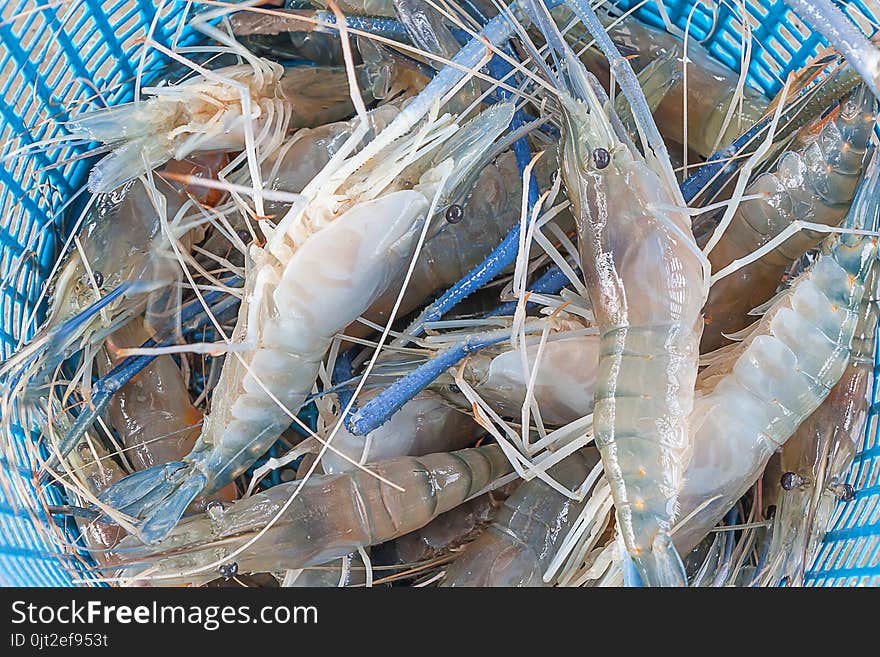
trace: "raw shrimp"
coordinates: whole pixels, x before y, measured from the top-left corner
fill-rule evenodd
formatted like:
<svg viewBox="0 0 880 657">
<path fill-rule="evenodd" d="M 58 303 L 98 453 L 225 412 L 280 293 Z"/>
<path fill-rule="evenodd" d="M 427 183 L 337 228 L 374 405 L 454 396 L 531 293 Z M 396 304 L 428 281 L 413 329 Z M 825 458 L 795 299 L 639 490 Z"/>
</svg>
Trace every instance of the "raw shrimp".
<svg viewBox="0 0 880 657">
<path fill-rule="evenodd" d="M 738 207 L 729 226 L 708 255 L 715 272 L 750 253 L 779 234 L 797 218 L 835 227 L 845 218 L 864 169 L 865 152 L 876 121 L 875 100 L 866 87 L 861 86 L 832 112 L 802 129 L 794 145 L 781 157 L 773 171 L 762 174 L 746 188 L 745 194 L 764 197 L 743 201 Z M 786 270 L 793 262 L 821 241 L 821 235 L 813 231 L 803 231 L 788 239 L 771 252 L 715 283 L 710 291 L 701 346 L 703 353 L 727 344 L 724 335 L 734 334 L 750 323 L 749 312 L 772 297 Z"/>
<path fill-rule="evenodd" d="M 232 152 L 245 150 L 248 132 L 256 136 L 256 156 L 261 159 L 276 150 L 290 129 L 317 126 L 347 118 L 354 112 L 346 68 L 308 67 L 283 68 L 280 64 L 248 54 L 249 63 L 207 71 L 175 85 L 143 88 L 148 100 L 106 108 L 85 114 L 67 124 L 70 133 L 112 145 L 112 152 L 95 165 L 90 174 L 88 186 L 92 192 L 108 192 L 131 179 L 172 159 L 182 159 L 196 152 Z M 396 70 L 389 60 L 358 67 L 355 72 L 362 96 L 366 102 L 385 96 Z"/>
<path fill-rule="evenodd" d="M 540 411 L 542 422 L 551 425 L 562 426 L 592 413 L 601 343 L 598 335 L 577 335 L 545 342 L 539 363 L 537 359 L 539 344 L 531 344 L 525 347 L 530 373 L 537 367 L 532 392 Z M 483 399 L 491 404 L 499 414 L 510 417 L 519 417 L 526 398 L 529 378 L 524 370 L 521 349 L 507 349 L 489 348 L 472 355 L 465 363 L 463 376 Z"/>
<path fill-rule="evenodd" d="M 97 345 L 102 337 L 147 309 L 148 318 L 156 323 L 151 329 L 168 328 L 161 326 L 168 301 L 168 286 L 176 281 L 178 269 L 163 253 L 168 249 L 168 238 L 162 231 L 162 219 L 153 203 L 157 201 L 165 205 L 166 216 L 172 217 L 187 201 L 186 190 L 157 176 L 152 181 L 134 180 L 108 194 L 97 195 L 84 213 L 74 241 L 75 246 L 53 279 L 49 313 L 39 332 L 0 367 L 0 373 L 8 377 L 4 396 L 6 404 L 19 393 L 19 386 L 27 386 L 72 353 L 91 345 Z M 198 237 L 176 223 L 170 222 L 172 236 L 185 242 Z M 206 172 L 197 163 L 169 163 L 168 171 Z"/>
<path fill-rule="evenodd" d="M 375 462 L 403 456 L 421 456 L 442 451 L 452 451 L 472 445 L 480 434 L 480 428 L 471 416 L 452 407 L 436 394 L 425 391 L 405 404 L 389 421 L 366 436 L 356 436 L 348 431 L 344 425 L 339 427 L 333 441 L 334 451 L 325 451 L 321 459 L 324 472 L 328 474 L 351 471 L 355 466 L 340 454 L 346 455 L 355 462 Z"/>
<path fill-rule="evenodd" d="M 647 140 L 646 160 L 606 113 L 601 87 L 569 48 L 543 7 L 530 0 L 531 13 L 560 62 L 559 101 L 564 120 L 562 174 L 578 226 L 581 265 L 601 338 L 594 410 L 595 437 L 614 498 L 619 531 L 646 585 L 685 585 L 685 573 L 669 534 L 677 509 L 677 500 L 690 450 L 687 420 L 691 410 L 697 369 L 702 307 L 706 297 L 706 266 L 692 237 L 689 215 L 677 209 L 684 205 L 661 139 L 642 98 L 639 104 L 638 84 L 627 62 L 618 55 L 586 3 L 569 2 L 614 61 L 613 67 Z"/>
<path fill-rule="evenodd" d="M 114 396 L 108 406 L 108 413 L 111 425 L 117 429 L 128 458 L 135 470 L 142 470 L 179 459 L 191 450 L 201 430 L 202 412 L 192 405 L 187 387 L 179 368 L 170 355 L 161 355 L 123 386 Z M 111 335 L 106 342 L 107 354 L 99 358 L 98 368 L 101 375 L 105 374 L 124 359 L 115 353 L 119 349 L 143 344 L 151 336 L 140 320 L 134 320 Z"/>
<path fill-rule="evenodd" d="M 220 510 L 185 519 L 157 546 L 141 545 L 131 536 L 119 545 L 119 557 L 125 560 L 124 573 L 136 580 L 160 577 L 156 583 L 167 585 L 178 583 L 201 584 L 217 576 L 214 570 L 194 571 L 226 558 L 277 515 L 298 485 L 303 487 L 275 524 L 247 550 L 234 557 L 239 572 L 270 572 L 319 565 L 348 554 L 358 548 L 389 540 L 420 528 L 439 515 L 455 507 L 512 470 L 510 464 L 497 444 L 449 453 L 440 453 L 418 458 L 404 457 L 371 465 L 375 473 L 405 489 L 401 492 L 363 471 L 314 476 L 305 481 L 278 485 Z"/>
<path fill-rule="evenodd" d="M 843 482 L 863 436 L 869 411 L 878 315 L 877 300 L 877 268 L 875 264 L 866 283 L 865 299 L 853 339 L 849 364 L 838 382 L 825 400 L 798 429 L 786 443 L 781 452 L 781 470 L 802 483 L 789 490 L 782 490 L 774 520 L 771 545 L 766 558 L 769 572 L 757 574 L 771 585 L 779 585 L 785 577 L 794 585 L 802 585 L 804 569 L 808 566 L 827 527 L 838 500 L 852 495 L 852 490 Z"/>
<path fill-rule="evenodd" d="M 446 288 L 456 282 L 483 260 L 520 219 L 522 181 L 514 154 L 509 150 L 483 169 L 466 203 L 461 206 L 461 218 L 455 217 L 455 223 L 445 222 L 439 231 L 427 240 L 414 269 L 397 314 L 403 316 L 416 309 L 437 290 Z M 395 303 L 399 290 L 392 287 L 376 301 L 363 316 L 371 322 L 384 324 Z M 346 330 L 347 335 L 366 337 L 373 330 L 360 323 L 355 323 Z"/>
<path fill-rule="evenodd" d="M 522 484 L 504 503 L 491 525 L 474 541 L 466 546 L 462 554 L 448 567 L 442 586 L 453 587 L 468 587 L 509 586 L 527 587 L 544 586 L 543 575 L 559 546 L 589 498 L 577 501 L 563 495 L 537 477 Z M 575 489 L 582 483 L 599 460 L 595 451 L 581 450 L 570 455 L 547 471 L 554 479 L 565 486 Z"/>
<path fill-rule="evenodd" d="M 495 105 L 459 130 L 448 115 L 430 121 L 419 130 L 411 130 L 441 95 L 465 75 L 457 71 L 446 77 L 439 73 L 421 96 L 414 99 L 366 148 L 344 160 L 368 129 L 366 118 L 349 140 L 349 148 L 338 151 L 327 167 L 304 189 L 301 198 L 274 227 L 259 223 L 267 239 L 265 246 L 250 245 L 245 297 L 232 339 L 246 350 L 228 354 L 197 444 L 185 460 L 133 474 L 104 493 L 105 502 L 139 519 L 142 539 L 153 543 L 171 531 L 192 499 L 223 487 L 248 468 L 281 435 L 312 388 L 322 360 L 335 335 L 364 311 L 406 265 L 433 197 L 454 188 L 507 125 L 513 114 L 512 105 Z M 424 171 L 413 189 L 399 189 L 396 181 L 411 167 Z M 462 50 L 468 58 L 478 53 L 476 46 Z"/>
<path fill-rule="evenodd" d="M 865 294 L 866 282 L 877 258 L 877 239 L 847 234 L 827 238 L 820 257 L 772 305 L 741 343 L 726 347 L 715 353 L 708 368 L 700 374 L 698 395 L 691 420 L 694 445 L 693 456 L 685 475 L 685 483 L 680 499 L 684 521 L 675 533 L 675 543 L 684 553 L 698 543 L 760 475 L 771 455 L 786 443 L 801 422 L 820 406 L 842 375 L 848 363 L 859 317 L 869 312 L 871 294 Z M 846 227 L 876 229 L 878 208 L 878 168 L 873 162 L 845 223 Z"/>
<path fill-rule="evenodd" d="M 718 62 L 695 38 L 689 38 L 687 45 L 687 67 L 683 63 L 685 59 L 684 42 L 668 32 L 646 25 L 632 15 L 612 25 L 612 19 L 605 19 L 609 35 L 623 52 L 637 54 L 637 68 L 641 69 L 659 60 L 670 60 L 676 63 L 675 82 L 653 114 L 664 137 L 685 144 L 685 115 L 687 129 L 686 144 L 703 158 L 710 156 L 719 147 L 727 145 L 758 121 L 766 112 L 769 102 L 761 92 L 747 85 L 742 85 L 742 95 L 738 93 L 739 75 Z M 607 75 L 608 63 L 601 53 L 592 48 L 582 55 L 585 62 L 594 69 Z M 684 82 L 685 74 L 687 78 L 686 97 Z M 730 119 L 731 104 L 735 107 Z M 683 108 L 687 101 L 687 113 Z"/>
<path fill-rule="evenodd" d="M 323 24 L 336 24 L 336 17 L 331 12 L 310 9 L 306 10 L 274 10 L 270 13 L 259 13 L 244 11 L 234 14 L 230 21 L 234 34 L 250 51 L 273 60 L 303 60 L 319 66 L 341 66 L 345 64 L 344 52 L 338 31 Z M 408 69 L 422 79 L 431 70 L 424 64 L 385 47 L 365 36 L 359 36 L 349 40 L 354 64 L 369 63 L 379 58 L 392 58 L 404 69 Z M 408 41 L 408 36 L 404 28 L 397 21 L 374 17 L 366 17 L 371 33 L 395 41 Z M 351 27 L 364 27 L 363 22 L 348 16 L 345 22 Z"/>
</svg>

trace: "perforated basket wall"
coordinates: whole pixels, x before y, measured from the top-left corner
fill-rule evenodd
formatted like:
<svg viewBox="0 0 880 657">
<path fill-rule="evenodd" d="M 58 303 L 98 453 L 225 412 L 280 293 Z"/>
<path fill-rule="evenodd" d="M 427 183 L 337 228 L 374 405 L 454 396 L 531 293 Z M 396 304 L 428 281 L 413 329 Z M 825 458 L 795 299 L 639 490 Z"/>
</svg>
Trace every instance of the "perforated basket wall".
<svg viewBox="0 0 880 657">
<path fill-rule="evenodd" d="M 144 51 L 141 45 L 147 33 L 164 46 L 185 45 L 197 37 L 185 26 L 192 4 L 183 0 L 7 0 L 0 10 L 0 145 L 0 155 L 6 155 L 31 143 L 64 135 L 63 121 L 81 111 L 132 100 L 137 70 L 143 58 L 144 80 L 149 81 L 165 63 L 155 48 Z M 0 352 L 4 359 L 33 332 L 33 324 L 25 325 L 36 305 L 59 248 L 66 235 L 64 205 L 82 185 L 92 162 L 72 159 L 76 149 L 58 148 L 0 161 Z M 848 478 L 858 492 L 855 501 L 838 506 L 831 529 L 808 577 L 809 584 L 831 585 L 880 584 L 880 447 L 877 440 L 877 414 L 873 411 L 866 438 Z M 81 556 L 60 552 L 21 510 L 23 497 L 34 494 L 35 489 L 10 490 L 0 485 L 0 584 L 53 586 L 93 581 Z M 770 94 L 777 92 L 788 72 L 799 67 L 823 43 L 778 1 L 748 0 L 748 10 L 752 17 L 753 46 L 749 69 L 750 81 Z M 688 0 L 666 0 L 665 6 L 672 21 L 703 42 L 723 62 L 739 71 L 741 47 L 739 18 L 724 4 L 715 13 L 706 5 Z M 15 449 L 24 454 L 24 447 L 33 441 L 40 427 L 14 428 Z M 640 7 L 639 14 L 654 25 L 663 26 L 655 5 Z M 60 490 L 49 493 L 50 502 L 62 503 Z M 33 481 L 33 473 L 16 465 L 24 479 Z M 628 9 L 638 3 L 620 0 L 617 4 Z M 870 15 L 859 0 L 851 6 Z M 0 473 L 12 466 L 2 459 Z"/>
</svg>

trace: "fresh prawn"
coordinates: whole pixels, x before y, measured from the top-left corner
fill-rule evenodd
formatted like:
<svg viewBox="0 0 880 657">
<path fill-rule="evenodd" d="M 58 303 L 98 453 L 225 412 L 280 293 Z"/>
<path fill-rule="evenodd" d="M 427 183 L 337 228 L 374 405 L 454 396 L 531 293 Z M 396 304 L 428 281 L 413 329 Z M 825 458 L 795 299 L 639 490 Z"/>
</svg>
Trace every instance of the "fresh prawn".
<svg viewBox="0 0 880 657">
<path fill-rule="evenodd" d="M 469 170 L 512 118 L 512 105 L 495 105 L 460 130 L 448 116 L 433 118 L 419 130 L 411 130 L 441 96 L 466 75 L 457 69 L 446 77 L 441 74 L 366 147 L 350 156 L 369 128 L 365 119 L 328 166 L 305 187 L 300 199 L 274 227 L 260 222 L 267 241 L 264 246 L 250 245 L 245 300 L 232 339 L 246 349 L 228 355 L 212 399 L 212 412 L 205 419 L 199 440 L 185 460 L 133 474 L 104 493 L 104 502 L 139 519 L 142 539 L 154 543 L 171 531 L 193 498 L 224 487 L 263 454 L 293 419 L 293 413 L 310 393 L 322 360 L 336 333 L 360 315 L 404 267 L 433 199 L 469 176 Z M 412 189 L 400 189 L 395 182 L 411 166 L 423 173 L 408 173 L 419 183 Z M 479 52 L 477 46 L 462 51 L 464 58 L 475 58 Z M 500 34 L 510 28 L 496 23 Z"/>
<path fill-rule="evenodd" d="M 859 317 L 870 313 L 872 295 L 864 289 L 877 260 L 877 238 L 847 233 L 826 238 L 821 255 L 771 306 L 741 342 L 716 351 L 699 380 L 697 398 L 691 420 L 694 449 L 680 497 L 683 519 L 674 536 L 676 544 L 684 553 L 697 544 L 760 475 L 771 455 L 786 443 L 800 424 L 821 405 L 843 374 L 851 356 Z M 870 164 L 867 175 L 844 225 L 848 228 L 876 230 L 878 213 L 877 191 L 880 174 L 876 161 Z"/>
<path fill-rule="evenodd" d="M 869 411 L 878 318 L 877 295 L 877 274 L 879 269 L 875 264 L 866 282 L 866 290 L 853 340 L 849 362 L 845 371 L 826 399 L 798 428 L 782 449 L 780 463 L 784 485 L 774 518 L 771 544 L 766 557 L 767 571 L 756 573 L 759 580 L 770 585 L 779 585 L 786 577 L 793 585 L 802 585 L 805 572 L 827 527 L 838 500 L 851 498 L 854 492 L 844 480 L 864 433 Z"/>
<path fill-rule="evenodd" d="M 779 159 L 774 169 L 758 176 L 745 190 L 745 195 L 758 197 L 741 203 L 721 238 L 708 255 L 714 271 L 719 271 L 735 260 L 742 258 L 779 234 L 797 219 L 807 217 L 811 222 L 835 226 L 845 218 L 864 170 L 866 148 L 876 122 L 875 100 L 866 87 L 861 86 L 826 116 L 817 119 L 799 132 L 795 142 Z M 821 234 L 807 230 L 791 237 L 771 252 L 713 284 L 709 296 L 701 347 L 704 352 L 716 349 L 726 343 L 725 335 L 734 335 L 749 323 L 749 312 L 767 302 L 774 294 L 786 270 L 791 264 L 821 241 Z"/>
<path fill-rule="evenodd" d="M 581 264 L 601 338 L 594 416 L 595 436 L 614 498 L 619 530 L 629 553 L 647 585 L 685 585 L 684 569 L 671 540 L 670 531 L 678 510 L 678 495 L 690 453 L 688 425 L 698 364 L 698 344 L 702 321 L 701 312 L 707 293 L 706 265 L 692 239 L 690 216 L 678 209 L 684 206 L 663 144 L 643 100 L 639 106 L 638 83 L 629 65 L 616 51 L 589 6 L 574 0 L 569 4 L 613 60 L 611 65 L 646 136 L 646 160 L 609 119 L 599 85 L 570 50 L 544 8 L 531 1 L 530 17 L 537 22 L 558 60 L 559 101 L 564 120 L 562 173 L 578 225 Z"/>
<path fill-rule="evenodd" d="M 397 490 L 363 471 L 314 476 L 304 483 L 296 482 L 278 485 L 222 509 L 218 508 L 184 520 L 162 541 L 155 546 L 139 544 L 132 536 L 123 541 L 118 550 L 122 568 L 121 575 L 134 581 L 155 582 L 165 585 L 180 583 L 201 584 L 217 575 L 204 567 L 231 553 L 283 509 L 293 487 L 302 486 L 301 491 L 273 526 L 249 549 L 236 557 L 238 572 L 269 572 L 320 565 L 348 554 L 358 548 L 387 541 L 422 527 L 439 515 L 457 506 L 511 470 L 510 464 L 497 444 L 449 453 L 439 453 L 418 458 L 404 457 L 375 464 L 371 467 L 383 478 L 400 484 L 404 490 Z"/>
</svg>

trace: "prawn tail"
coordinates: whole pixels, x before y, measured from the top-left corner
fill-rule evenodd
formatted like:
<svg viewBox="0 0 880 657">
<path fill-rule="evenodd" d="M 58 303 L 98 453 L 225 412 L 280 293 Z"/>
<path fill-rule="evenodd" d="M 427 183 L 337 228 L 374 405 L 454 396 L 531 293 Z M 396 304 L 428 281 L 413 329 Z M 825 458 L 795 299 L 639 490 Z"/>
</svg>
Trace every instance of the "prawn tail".
<svg viewBox="0 0 880 657">
<path fill-rule="evenodd" d="M 632 558 L 640 573 L 643 586 L 654 587 L 687 587 L 687 577 L 683 562 L 673 543 L 670 534 L 660 533 L 654 540 L 650 551 L 646 554 Z"/>
<path fill-rule="evenodd" d="M 99 496 L 100 501 L 122 513 L 135 519 L 134 525 L 138 529 L 139 537 L 145 544 L 156 544 L 169 534 L 179 522 L 186 509 L 203 491 L 207 483 L 206 477 L 189 462 L 171 462 L 133 473 L 113 484 Z"/>
</svg>

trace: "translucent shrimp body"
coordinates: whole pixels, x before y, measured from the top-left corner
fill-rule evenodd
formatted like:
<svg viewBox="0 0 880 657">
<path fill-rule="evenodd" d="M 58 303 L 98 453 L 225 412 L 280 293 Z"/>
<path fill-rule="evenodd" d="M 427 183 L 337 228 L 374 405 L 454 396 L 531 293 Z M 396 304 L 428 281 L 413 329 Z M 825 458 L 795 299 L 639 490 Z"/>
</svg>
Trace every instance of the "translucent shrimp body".
<svg viewBox="0 0 880 657">
<path fill-rule="evenodd" d="M 126 451 L 126 457 L 137 471 L 180 459 L 189 453 L 201 431 L 202 412 L 193 406 L 180 368 L 169 355 L 161 355 L 123 386 L 113 397 L 107 407 L 111 425 L 116 429 Z M 106 343 L 108 354 L 102 360 L 99 356 L 99 374 L 105 374 L 123 359 L 114 352 L 121 348 L 139 346 L 151 337 L 140 321 L 135 320 L 111 334 Z"/>
<path fill-rule="evenodd" d="M 273 152 L 285 138 L 289 129 L 320 126 L 345 119 L 355 112 L 346 69 L 342 67 L 284 67 L 277 63 L 248 54 L 249 63 L 210 71 L 199 68 L 200 74 L 175 85 L 144 88 L 147 99 L 87 113 L 66 124 L 70 133 L 110 145 L 112 151 L 91 170 L 88 185 L 91 192 L 106 192 L 172 159 L 182 159 L 193 153 L 238 152 L 247 148 L 249 135 L 256 152 L 251 155 L 261 160 Z M 355 69 L 356 82 L 365 103 L 385 97 L 398 73 L 393 60 L 379 56 Z"/>
<path fill-rule="evenodd" d="M 418 458 L 405 457 L 371 465 L 380 476 L 405 490 L 400 491 L 361 471 L 315 476 L 306 481 L 279 485 L 233 504 L 213 518 L 206 514 L 183 520 L 164 541 L 153 547 L 141 545 L 131 537 L 120 545 L 119 556 L 125 560 L 126 575 L 138 571 L 157 578 L 156 584 L 203 583 L 217 577 L 214 570 L 175 577 L 165 577 L 194 570 L 222 559 L 248 540 L 278 513 L 298 486 L 302 489 L 277 522 L 246 551 L 235 557 L 240 572 L 271 572 L 323 564 L 346 555 L 358 548 L 387 541 L 422 527 L 438 515 L 455 507 L 512 469 L 499 447 L 494 445 L 448 453 L 440 453 Z"/>
<path fill-rule="evenodd" d="M 425 391 L 405 404 L 389 421 L 366 436 L 357 436 L 348 431 L 343 424 L 337 431 L 332 442 L 334 449 L 325 451 L 321 460 L 324 472 L 328 474 L 353 470 L 355 466 L 339 454 L 344 454 L 355 462 L 376 462 L 403 456 L 418 456 L 445 451 L 453 451 L 474 444 L 480 432 L 480 428 L 470 415 L 453 408 L 440 397 L 430 392 Z"/>
<path fill-rule="evenodd" d="M 598 84 L 564 43 L 556 46 L 563 80 L 559 97 L 563 118 L 562 174 L 577 224 L 582 269 L 601 338 L 594 410 L 594 431 L 614 500 L 619 529 L 646 585 L 684 585 L 684 569 L 668 535 L 677 511 L 677 498 L 691 449 L 687 421 L 693 403 L 702 307 L 706 297 L 704 264 L 693 241 L 689 216 L 675 208 L 682 202 L 668 165 L 651 154 L 645 161 L 625 135 L 617 133 L 596 91 Z M 662 143 L 651 142 L 649 152 L 663 154 Z M 557 28 L 548 20 L 544 35 Z"/>
<path fill-rule="evenodd" d="M 791 288 L 776 301 L 743 342 L 720 351 L 699 378 L 699 393 L 691 421 L 695 448 L 680 497 L 683 517 L 689 518 L 675 534 L 676 545 L 685 551 L 696 545 L 758 477 L 772 454 L 785 444 L 802 422 L 821 405 L 842 375 L 850 358 L 860 315 L 866 313 L 865 285 L 877 255 L 876 239 L 845 235 L 828 238 L 822 253 L 810 269 L 796 279 Z M 870 226 L 877 211 L 876 175 L 873 183 L 853 208 L 856 217 L 866 217 Z"/>
<path fill-rule="evenodd" d="M 213 412 L 205 418 L 199 440 L 186 459 L 132 475 L 103 494 L 109 504 L 141 519 L 141 535 L 147 542 L 157 541 L 172 529 L 189 503 L 198 495 L 214 492 L 242 473 L 276 441 L 312 388 L 321 362 L 335 335 L 367 309 L 405 267 L 440 181 L 465 174 L 509 122 L 514 108 L 499 104 L 470 122 L 460 133 L 447 115 L 394 143 L 347 177 L 345 193 L 304 195 L 275 227 L 262 226 L 268 238 L 264 248 L 251 244 L 245 294 L 232 340 L 247 347 L 244 353 L 228 355 L 212 399 Z M 410 166 L 424 172 L 413 189 L 399 189 L 396 182 Z M 415 145 L 422 142 L 430 146 L 415 152 Z"/>
<path fill-rule="evenodd" d="M 519 417 L 525 400 L 533 372 L 532 394 L 540 410 L 541 418 L 545 424 L 562 426 L 592 413 L 597 380 L 600 343 L 599 335 L 578 335 L 546 342 L 538 360 L 539 344 L 532 344 L 525 347 L 529 371 L 523 371 L 523 355 L 520 349 L 507 349 L 500 352 L 496 349 L 489 348 L 469 357 L 465 364 L 464 377 L 484 400 L 490 403 L 499 414 L 509 417 Z"/>
<path fill-rule="evenodd" d="M 107 504 L 138 520 L 141 539 L 155 543 L 172 530 L 193 498 L 221 487 L 246 470 L 282 433 L 311 389 L 323 358 L 334 336 L 366 309 L 405 265 L 433 198 L 443 202 L 443 194 L 453 192 L 482 158 L 483 153 L 511 121 L 514 109 L 511 104 L 498 104 L 471 121 L 460 133 L 448 115 L 437 117 L 438 104 L 486 55 L 486 43 L 498 43 L 512 34 L 513 26 L 505 15 L 491 20 L 454 58 L 455 65 L 441 70 L 418 96 L 412 99 L 377 137 L 353 154 L 371 128 L 364 116 L 347 144 L 303 190 L 301 197 L 275 226 L 260 223 L 266 238 L 264 246 L 250 245 L 244 299 L 231 341 L 242 346 L 225 361 L 211 404 L 215 410 L 205 420 L 200 440 L 185 460 L 133 474 L 104 493 Z M 399 189 L 398 178 L 416 185 L 410 189 Z"/>
<path fill-rule="evenodd" d="M 442 586 L 449 587 L 486 587 L 506 586 L 529 587 L 544 586 L 543 575 L 563 539 L 587 501 L 577 501 L 563 495 L 536 477 L 522 484 L 503 504 L 495 519 L 477 539 L 465 547 L 463 554 L 448 567 Z M 573 489 L 582 483 L 599 459 L 583 450 L 571 455 L 549 470 L 549 474 L 558 482 Z"/>
<path fill-rule="evenodd" d="M 708 256 L 715 272 L 736 260 L 746 256 L 777 235 L 797 219 L 834 226 L 843 220 L 851 204 L 864 169 L 866 148 L 876 121 L 875 100 L 866 87 L 861 86 L 830 114 L 804 127 L 800 132 L 794 145 L 779 160 L 773 171 L 762 174 L 746 188 L 745 194 L 764 197 L 742 202 L 722 237 Z M 705 353 L 728 343 L 723 334 L 733 334 L 752 322 L 748 312 L 769 300 L 775 292 L 787 267 L 822 240 L 821 234 L 810 231 L 803 231 L 788 239 L 770 253 L 715 283 L 710 290 L 701 348 Z"/>
<path fill-rule="evenodd" d="M 768 573 L 758 573 L 761 580 L 771 585 L 779 585 L 785 577 L 795 585 L 802 585 L 804 571 L 811 561 L 830 520 L 841 493 L 834 490 L 834 485 L 845 494 L 842 483 L 863 437 L 870 407 L 869 395 L 873 377 L 873 365 L 878 317 L 876 286 L 879 267 L 876 262 L 869 277 L 847 368 L 824 402 L 798 428 L 781 451 L 781 471 L 796 473 L 804 483 L 791 490 L 782 491 L 774 520 L 771 545 L 766 558 Z"/>
<path fill-rule="evenodd" d="M 397 192 L 383 199 L 358 205 L 311 239 L 282 270 L 288 277 L 283 282 L 257 246 L 250 247 L 259 268 L 276 277 L 273 285 L 262 290 L 248 277 L 248 313 L 242 312 L 232 339 L 247 340 L 247 330 L 259 330 L 261 347 L 245 354 L 241 362 L 234 354 L 227 358 L 212 400 L 213 412 L 205 418 L 199 440 L 185 461 L 168 464 L 159 476 L 154 468 L 130 476 L 105 493 L 105 500 L 119 510 L 143 499 L 144 533 L 153 540 L 169 532 L 194 496 L 221 488 L 242 472 L 268 448 L 292 421 L 285 408 L 295 412 L 312 388 L 321 361 L 335 334 L 350 322 L 404 264 L 429 203 L 417 192 Z M 157 500 L 144 499 L 146 487 L 141 477 L 159 487 Z"/>
</svg>

